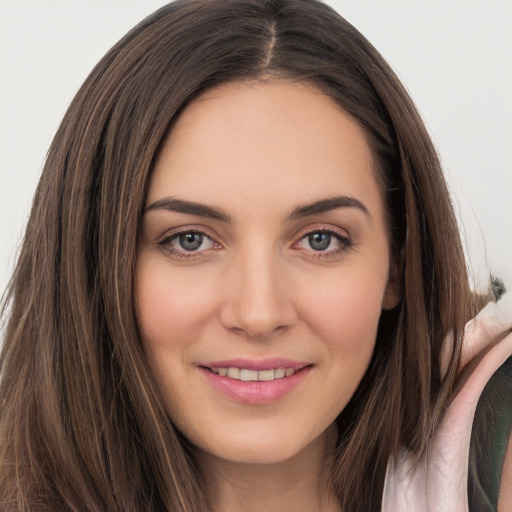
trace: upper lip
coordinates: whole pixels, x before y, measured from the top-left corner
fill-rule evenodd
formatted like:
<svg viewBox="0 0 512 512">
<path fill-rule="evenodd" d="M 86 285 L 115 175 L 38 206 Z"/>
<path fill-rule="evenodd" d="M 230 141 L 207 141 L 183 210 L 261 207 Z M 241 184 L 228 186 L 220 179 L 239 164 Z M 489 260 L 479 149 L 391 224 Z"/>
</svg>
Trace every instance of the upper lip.
<svg viewBox="0 0 512 512">
<path fill-rule="evenodd" d="M 271 370 L 279 368 L 292 369 L 296 371 L 310 365 L 310 363 L 281 358 L 271 358 L 260 360 L 258 360 L 239 358 L 240 359 L 225 360 L 210 362 L 202 362 L 197 365 L 200 366 L 214 369 L 221 368 L 232 368 L 247 369 L 257 371 Z"/>
</svg>

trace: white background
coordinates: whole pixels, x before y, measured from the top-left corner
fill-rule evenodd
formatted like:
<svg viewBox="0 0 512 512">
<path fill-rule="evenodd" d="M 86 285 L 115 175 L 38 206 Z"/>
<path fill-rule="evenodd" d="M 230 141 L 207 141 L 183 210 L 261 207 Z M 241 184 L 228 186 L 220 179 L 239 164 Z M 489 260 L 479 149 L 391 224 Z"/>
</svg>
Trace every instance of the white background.
<svg viewBox="0 0 512 512">
<path fill-rule="evenodd" d="M 490 270 L 512 285 L 512 0 L 330 0 L 331 4 L 366 36 L 392 65 L 412 95 L 440 152 L 464 229 L 476 286 L 482 287 Z M 93 66 L 122 35 L 144 17 L 167 2 L 160 0 L 0 0 L 0 293 L 6 285 L 19 247 L 34 191 L 47 149 L 69 102 Z"/>
</svg>

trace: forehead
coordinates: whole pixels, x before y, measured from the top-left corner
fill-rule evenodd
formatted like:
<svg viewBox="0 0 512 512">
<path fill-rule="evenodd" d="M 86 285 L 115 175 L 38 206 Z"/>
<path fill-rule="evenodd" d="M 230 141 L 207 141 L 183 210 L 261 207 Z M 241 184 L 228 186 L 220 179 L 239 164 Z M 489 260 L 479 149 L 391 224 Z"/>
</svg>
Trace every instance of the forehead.
<svg viewBox="0 0 512 512">
<path fill-rule="evenodd" d="M 356 196 L 380 208 L 381 194 L 375 178 L 374 159 L 364 133 L 358 123 L 318 89 L 308 84 L 285 81 L 258 82 L 224 84 L 207 92 L 191 103 L 183 112 L 172 129 L 157 160 L 151 181 L 147 201 L 151 203 L 166 195 L 178 196 L 193 200 L 232 206 L 261 207 L 265 205 L 271 209 L 276 202 L 281 207 L 293 207 L 296 202 L 305 202 L 339 194 Z"/>
</svg>

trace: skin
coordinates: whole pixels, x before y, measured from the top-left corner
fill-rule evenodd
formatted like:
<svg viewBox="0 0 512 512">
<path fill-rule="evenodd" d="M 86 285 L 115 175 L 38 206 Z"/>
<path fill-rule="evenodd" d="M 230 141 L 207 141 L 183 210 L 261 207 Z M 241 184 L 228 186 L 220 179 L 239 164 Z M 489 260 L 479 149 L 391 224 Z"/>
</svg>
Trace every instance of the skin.
<svg viewBox="0 0 512 512">
<path fill-rule="evenodd" d="M 274 80 L 223 85 L 204 94 L 185 109 L 168 137 L 156 163 L 148 191 L 137 269 L 137 310 L 144 346 L 154 370 L 168 413 L 185 436 L 197 447 L 198 457 L 213 502 L 219 511 L 339 510 L 327 491 L 325 474 L 336 433 L 332 423 L 354 393 L 368 366 L 374 347 L 378 322 L 382 309 L 395 307 L 401 297 L 396 283 L 390 277 L 390 251 L 383 196 L 376 179 L 373 156 L 360 126 L 320 91 L 309 85 Z M 309 371 L 297 387 L 283 397 L 266 404 L 239 403 L 221 393 L 210 384 L 199 362 L 242 358 L 257 360 L 278 357 L 309 363 Z M 337 196 L 353 198 L 361 204 L 340 206 L 318 213 L 302 211 L 303 216 L 289 216 L 294 209 Z M 165 201 L 170 198 L 197 203 L 221 210 L 229 220 L 209 217 L 202 211 L 176 212 Z M 206 233 L 199 250 L 184 251 L 176 234 L 190 232 Z M 308 234 L 334 231 L 326 250 L 313 246 Z"/>
</svg>

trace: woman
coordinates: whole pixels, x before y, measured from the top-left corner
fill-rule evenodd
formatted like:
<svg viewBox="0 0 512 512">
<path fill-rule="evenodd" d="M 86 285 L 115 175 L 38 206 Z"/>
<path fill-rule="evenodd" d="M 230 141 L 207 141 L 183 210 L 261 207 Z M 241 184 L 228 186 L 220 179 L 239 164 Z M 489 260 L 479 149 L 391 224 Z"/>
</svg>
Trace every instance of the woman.
<svg viewBox="0 0 512 512">
<path fill-rule="evenodd" d="M 0 479 L 5 510 L 323 510 L 395 510 L 410 498 L 420 510 L 432 497 L 432 485 L 423 488 L 418 475 L 444 463 L 451 416 L 462 410 L 472 419 L 468 400 L 511 351 L 509 306 L 484 311 L 462 347 L 463 326 L 480 309 L 469 289 L 456 223 L 436 154 L 410 99 L 382 58 L 354 28 L 323 4 L 313 1 L 189 1 L 171 3 L 133 29 L 97 65 L 70 107 L 53 142 L 39 187 L 10 293 L 12 307 L 2 357 Z M 487 346 L 491 348 L 451 404 L 461 365 Z M 472 465 L 473 502 L 486 494 L 485 483 Z M 407 474 L 411 460 L 420 470 Z"/>
</svg>

